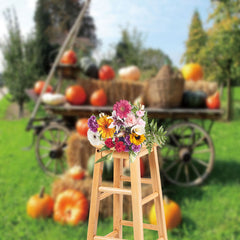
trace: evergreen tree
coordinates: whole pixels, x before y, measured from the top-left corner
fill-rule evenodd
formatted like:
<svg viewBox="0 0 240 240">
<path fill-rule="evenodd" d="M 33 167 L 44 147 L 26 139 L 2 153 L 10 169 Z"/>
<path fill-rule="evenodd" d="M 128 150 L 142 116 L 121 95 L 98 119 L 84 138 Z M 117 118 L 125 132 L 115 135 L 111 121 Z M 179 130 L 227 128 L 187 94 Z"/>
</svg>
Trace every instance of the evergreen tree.
<svg viewBox="0 0 240 240">
<path fill-rule="evenodd" d="M 186 43 L 186 51 L 183 56 L 181 61 L 186 63 L 193 62 L 199 62 L 199 58 L 198 56 L 200 51 L 203 46 L 205 46 L 207 38 L 207 35 L 203 29 L 202 24 L 198 11 L 196 10 L 193 15 L 191 23 L 189 30 L 189 34 L 188 39 Z"/>
</svg>

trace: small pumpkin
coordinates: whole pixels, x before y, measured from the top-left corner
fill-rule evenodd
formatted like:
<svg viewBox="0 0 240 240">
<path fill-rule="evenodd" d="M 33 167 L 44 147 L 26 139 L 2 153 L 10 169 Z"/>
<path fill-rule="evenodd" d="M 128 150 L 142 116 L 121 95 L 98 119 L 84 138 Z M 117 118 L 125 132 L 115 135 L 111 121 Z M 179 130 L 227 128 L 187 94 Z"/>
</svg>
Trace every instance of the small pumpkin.
<svg viewBox="0 0 240 240">
<path fill-rule="evenodd" d="M 71 189 L 69 189 L 64 191 L 58 195 L 54 206 L 54 220 L 60 223 L 65 224 L 76 225 L 80 222 L 86 220 L 88 213 L 88 201 L 85 196 L 82 192 Z"/>
<path fill-rule="evenodd" d="M 40 81 L 42 80 L 38 81 L 34 84 L 34 92 L 38 95 L 40 95 L 43 88 L 45 84 L 45 81 Z M 47 93 L 51 93 L 53 90 L 53 89 L 51 85 L 48 85 L 45 92 Z"/>
<path fill-rule="evenodd" d="M 75 166 L 73 167 L 68 170 L 68 174 L 72 179 L 76 180 L 80 180 L 84 178 L 85 176 L 85 171 L 81 168 L 83 167 L 77 166 Z"/>
<path fill-rule="evenodd" d="M 91 105 L 96 106 L 105 106 L 107 103 L 107 96 L 104 90 L 102 88 L 98 90 L 97 90 L 92 93 L 90 97 L 90 101 Z"/>
<path fill-rule="evenodd" d="M 105 81 L 107 81 L 111 80 L 115 77 L 115 73 L 113 69 L 108 65 L 103 65 L 99 70 L 99 76 L 100 80 Z"/>
<path fill-rule="evenodd" d="M 69 50 L 65 51 L 60 61 L 60 63 L 65 64 L 69 64 L 71 65 L 76 64 L 77 60 L 77 58 L 76 53 L 72 50 Z"/>
<path fill-rule="evenodd" d="M 113 159 L 109 160 L 111 161 L 105 161 L 104 164 L 102 176 L 102 179 L 108 181 L 109 179 L 109 181 L 113 180 Z M 95 162 L 95 156 L 94 154 L 90 156 L 88 162 L 87 169 L 88 167 L 88 172 L 91 177 L 93 177 L 93 174 Z"/>
<path fill-rule="evenodd" d="M 120 69 L 118 73 L 119 73 L 119 77 L 123 80 L 127 80 L 138 81 L 140 77 L 140 71 L 138 67 L 136 66 L 127 66 L 129 67 L 122 68 Z"/>
<path fill-rule="evenodd" d="M 93 78 L 98 79 L 98 72 L 99 70 L 97 66 L 93 60 L 91 58 L 87 57 L 83 57 L 80 61 L 80 65 L 82 69 L 84 74 L 89 77 Z"/>
<path fill-rule="evenodd" d="M 87 133 L 89 128 L 88 125 L 88 118 L 83 118 L 79 119 L 76 123 L 76 129 L 80 136 L 84 136 L 87 137 Z"/>
<path fill-rule="evenodd" d="M 172 229 L 176 227 L 181 223 L 182 219 L 181 211 L 180 207 L 177 203 L 172 200 L 168 199 L 165 195 L 163 201 L 165 217 L 166 225 L 167 229 Z M 149 218 L 150 223 L 156 225 L 157 223 L 156 218 L 155 205 L 153 204 L 150 211 Z"/>
<path fill-rule="evenodd" d="M 207 96 L 205 92 L 201 91 L 194 91 L 196 92 L 189 91 L 185 91 L 183 94 L 182 102 L 182 106 L 188 108 L 205 108 L 206 106 L 206 100 Z"/>
<path fill-rule="evenodd" d="M 200 64 L 196 63 L 188 63 L 190 64 L 187 64 L 182 68 L 182 72 L 184 79 L 188 81 L 190 80 L 197 81 L 202 79 L 203 77 L 203 70 Z"/>
<path fill-rule="evenodd" d="M 65 103 L 66 101 L 66 100 L 65 96 L 59 93 L 54 93 L 56 94 L 50 93 L 44 93 L 42 97 L 42 102 L 46 104 L 55 106 L 56 105 L 61 105 Z"/>
<path fill-rule="evenodd" d="M 87 96 L 84 89 L 81 86 L 77 85 L 72 85 L 74 86 L 69 86 L 66 90 L 65 95 L 66 99 L 70 104 L 75 105 L 79 105 L 83 104 L 86 100 Z"/>
<path fill-rule="evenodd" d="M 53 200 L 48 194 L 44 193 L 45 188 L 43 187 L 40 192 L 40 194 L 37 194 L 33 196 L 31 196 L 27 203 L 27 213 L 30 217 L 35 218 L 44 218 L 48 217 L 52 214 L 54 205 L 54 201 Z"/>
<path fill-rule="evenodd" d="M 219 92 L 217 91 L 216 93 L 208 97 L 207 96 L 206 102 L 207 108 L 212 109 L 219 109 L 221 104 L 220 105 L 220 101 Z"/>
</svg>

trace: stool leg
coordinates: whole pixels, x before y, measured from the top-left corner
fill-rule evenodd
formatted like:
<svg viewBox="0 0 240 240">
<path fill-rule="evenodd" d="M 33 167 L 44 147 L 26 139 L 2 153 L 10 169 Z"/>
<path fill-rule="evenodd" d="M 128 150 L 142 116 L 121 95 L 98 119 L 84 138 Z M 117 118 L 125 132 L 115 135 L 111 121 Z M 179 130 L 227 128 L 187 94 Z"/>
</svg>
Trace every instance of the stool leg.
<svg viewBox="0 0 240 240">
<path fill-rule="evenodd" d="M 123 195 L 121 194 L 114 194 L 113 199 L 113 230 L 117 231 L 117 233 L 118 233 L 116 237 L 122 239 L 122 227 L 121 223 L 123 211 Z M 120 177 L 123 173 L 123 159 L 114 158 L 114 180 L 113 187 L 118 188 L 123 188 L 123 183 L 120 179 Z"/>
<path fill-rule="evenodd" d="M 140 170 L 140 160 L 138 156 L 133 163 L 130 163 L 131 181 L 132 201 L 133 220 L 134 240 L 144 240 L 143 227 L 143 222 L 142 203 L 141 183 Z"/>
<path fill-rule="evenodd" d="M 163 205 L 162 192 L 160 175 L 159 168 L 157 152 L 157 147 L 154 147 L 153 150 L 149 156 L 149 161 L 150 167 L 151 177 L 153 184 L 152 183 L 153 192 L 158 192 L 159 194 L 159 196 L 158 197 L 154 199 L 156 213 L 156 217 L 158 228 L 158 233 L 159 239 L 164 238 L 162 239 L 167 240 L 167 234 L 165 218 Z"/>
<path fill-rule="evenodd" d="M 95 235 L 96 235 L 97 229 L 98 220 L 99 210 L 99 204 L 100 202 L 99 197 L 100 191 L 99 193 L 99 188 L 102 182 L 102 176 L 103 166 L 103 162 L 102 162 L 95 164 L 94 169 L 93 180 L 92 184 L 91 199 L 90 211 L 89 216 L 88 229 L 87 240 L 93 240 Z M 101 152 L 97 152 L 96 150 L 95 157 L 95 162 L 99 159 L 101 158 L 102 154 Z"/>
</svg>

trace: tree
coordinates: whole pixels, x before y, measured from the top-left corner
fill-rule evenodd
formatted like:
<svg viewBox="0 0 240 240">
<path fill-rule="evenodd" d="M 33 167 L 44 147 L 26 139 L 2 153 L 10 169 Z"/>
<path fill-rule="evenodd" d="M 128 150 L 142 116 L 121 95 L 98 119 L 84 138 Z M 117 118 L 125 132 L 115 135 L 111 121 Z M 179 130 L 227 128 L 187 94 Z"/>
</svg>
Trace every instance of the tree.
<svg viewBox="0 0 240 240">
<path fill-rule="evenodd" d="M 11 101 L 16 101 L 19 106 L 19 117 L 21 117 L 23 113 L 24 103 L 28 98 L 24 92 L 26 88 L 32 87 L 33 83 L 37 80 L 36 55 L 36 51 L 35 44 L 34 40 L 29 37 L 26 41 L 22 38 L 15 10 L 8 10 L 4 13 L 7 24 L 7 35 L 5 39 L 1 44 L 2 51 L 4 60 L 4 65 L 3 76 L 5 85 L 7 86 L 12 97 Z"/>
<path fill-rule="evenodd" d="M 207 78 L 216 80 L 217 79 L 222 82 L 227 84 L 227 120 L 231 120 L 233 112 L 232 111 L 233 106 L 232 95 L 232 89 L 231 87 L 233 82 L 240 78 L 240 36 L 239 1 L 233 0 L 224 0 L 216 2 L 213 2 L 214 10 L 209 19 L 213 21 L 213 25 L 208 31 L 208 40 L 206 46 L 202 50 L 200 54 L 201 61 L 204 65 L 205 73 Z"/>
<path fill-rule="evenodd" d="M 193 62 L 199 62 L 199 53 L 202 47 L 205 46 L 207 38 L 207 35 L 204 30 L 202 26 L 202 22 L 201 21 L 200 16 L 197 10 L 196 10 L 193 15 L 191 23 L 189 30 L 189 34 L 188 39 L 186 43 L 186 51 L 183 56 L 181 61 L 186 63 Z"/>
<path fill-rule="evenodd" d="M 38 0 L 34 18 L 35 22 L 36 34 L 36 44 L 39 48 L 38 54 L 39 62 L 39 66 L 42 70 L 42 73 L 46 74 L 49 70 L 52 62 L 56 55 L 59 45 L 61 45 L 70 30 L 81 10 L 83 6 L 84 2 L 83 0 L 79 1 L 75 0 Z M 95 32 L 96 28 L 95 27 L 93 18 L 89 14 L 87 11 L 84 17 L 82 25 L 77 35 L 79 37 L 81 37 L 81 42 L 86 43 L 88 49 L 96 47 L 98 41 Z"/>
</svg>

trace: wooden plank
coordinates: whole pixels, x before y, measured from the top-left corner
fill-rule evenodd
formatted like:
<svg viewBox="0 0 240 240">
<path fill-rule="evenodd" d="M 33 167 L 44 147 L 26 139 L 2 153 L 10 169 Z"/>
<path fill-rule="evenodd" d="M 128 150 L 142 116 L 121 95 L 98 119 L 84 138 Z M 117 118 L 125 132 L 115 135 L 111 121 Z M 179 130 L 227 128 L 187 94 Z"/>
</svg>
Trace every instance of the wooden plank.
<svg viewBox="0 0 240 240">
<path fill-rule="evenodd" d="M 95 235 L 96 235 L 98 222 L 99 208 L 100 199 L 99 201 L 100 194 L 98 190 L 102 182 L 103 162 L 102 162 L 95 164 L 94 169 L 92 185 L 90 208 L 89 218 L 88 227 L 87 240 L 93 240 Z M 102 157 L 102 154 L 101 153 L 96 151 L 95 156 L 95 162 Z"/>
<path fill-rule="evenodd" d="M 159 168 L 157 151 L 157 147 L 155 146 L 153 151 L 149 156 L 149 160 L 151 177 L 153 182 L 152 186 L 153 190 L 153 192 L 157 192 L 159 193 L 158 197 L 154 199 L 156 215 L 158 230 L 158 234 L 159 238 L 163 238 L 166 240 L 167 240 L 167 231 L 165 219 L 163 203 L 162 192 L 160 175 Z"/>
<path fill-rule="evenodd" d="M 118 188 L 108 187 L 99 187 L 99 191 L 101 192 L 105 192 L 115 194 L 121 194 L 128 195 L 132 195 L 132 191 L 127 189 Z"/>
<path fill-rule="evenodd" d="M 103 237 L 116 237 L 117 233 L 117 231 L 113 231 L 108 234 Z"/>
<path fill-rule="evenodd" d="M 96 236 L 95 235 L 94 240 L 125 240 L 127 239 L 114 238 L 110 237 Z"/>
<path fill-rule="evenodd" d="M 140 159 L 138 156 L 133 163 L 132 161 L 130 164 L 131 189 L 132 191 L 132 205 L 133 219 L 133 223 L 134 239 L 139 240 L 144 240 L 143 227 L 143 220 L 142 203 L 141 205 L 142 197 L 140 175 Z"/>
<path fill-rule="evenodd" d="M 113 230 L 117 232 L 116 238 L 122 238 L 122 226 L 120 223 L 122 219 L 123 211 L 123 195 L 121 194 L 114 194 L 113 199 Z M 123 159 L 114 158 L 114 178 L 113 187 L 123 189 L 123 183 L 120 178 L 120 177 L 123 173 Z"/>
<path fill-rule="evenodd" d="M 158 231 L 158 229 L 157 225 L 143 223 L 143 228 L 146 229 L 152 230 L 154 231 Z M 133 227 L 133 223 L 132 221 L 122 220 L 121 223 L 123 226 Z"/>
<path fill-rule="evenodd" d="M 141 183 L 144 184 L 152 184 L 152 182 L 151 178 L 141 178 Z M 120 179 L 123 181 L 127 182 L 131 182 L 131 178 L 128 176 L 126 176 L 122 175 Z"/>
<path fill-rule="evenodd" d="M 153 200 L 157 197 L 159 196 L 158 192 L 155 192 L 149 195 L 143 199 L 142 200 L 142 205 L 144 205 L 149 202 Z"/>
</svg>

